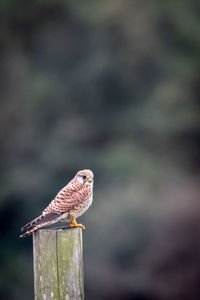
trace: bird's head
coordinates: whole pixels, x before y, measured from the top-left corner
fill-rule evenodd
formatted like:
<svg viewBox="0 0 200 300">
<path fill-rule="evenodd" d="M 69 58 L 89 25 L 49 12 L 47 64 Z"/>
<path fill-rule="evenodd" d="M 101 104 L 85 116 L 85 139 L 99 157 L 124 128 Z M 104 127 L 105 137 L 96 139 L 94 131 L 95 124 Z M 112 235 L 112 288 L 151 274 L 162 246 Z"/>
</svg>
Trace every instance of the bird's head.
<svg viewBox="0 0 200 300">
<path fill-rule="evenodd" d="M 79 183 L 91 186 L 93 185 L 94 175 L 92 171 L 88 169 L 84 169 L 86 170 L 82 170 L 77 173 L 75 177 L 75 178 Z"/>
</svg>

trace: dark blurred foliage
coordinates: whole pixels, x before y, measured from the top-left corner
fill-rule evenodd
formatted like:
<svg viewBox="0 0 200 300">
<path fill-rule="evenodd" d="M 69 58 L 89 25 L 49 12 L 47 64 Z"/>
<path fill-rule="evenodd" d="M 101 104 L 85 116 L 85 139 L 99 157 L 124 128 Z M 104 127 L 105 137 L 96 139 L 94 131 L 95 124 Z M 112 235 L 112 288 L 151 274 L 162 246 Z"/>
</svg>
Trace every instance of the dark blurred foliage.
<svg viewBox="0 0 200 300">
<path fill-rule="evenodd" d="M 0 251 L 0 299 L 33 299 L 32 238 L 18 239 L 20 227 L 38 215 L 60 189 L 73 177 L 77 170 L 90 167 L 95 173 L 95 187 L 94 204 L 81 220 L 87 227 L 84 237 L 84 259 L 86 299 L 132 300 L 191 300 L 200 299 L 200 226 L 199 181 L 200 161 L 199 157 L 200 143 L 200 76 L 200 2 L 196 0 L 168 1 L 145 0 L 86 1 L 42 0 L 26 1 L 2 0 L 0 4 L 0 98 L 1 102 L 0 117 L 1 172 L 0 227 L 1 244 Z"/>
</svg>

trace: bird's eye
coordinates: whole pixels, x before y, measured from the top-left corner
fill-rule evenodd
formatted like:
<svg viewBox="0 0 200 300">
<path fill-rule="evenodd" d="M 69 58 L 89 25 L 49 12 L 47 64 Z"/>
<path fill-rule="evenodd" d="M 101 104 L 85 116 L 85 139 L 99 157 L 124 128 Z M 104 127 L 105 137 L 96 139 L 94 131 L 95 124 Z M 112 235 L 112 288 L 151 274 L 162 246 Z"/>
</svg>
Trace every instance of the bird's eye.
<svg viewBox="0 0 200 300">
<path fill-rule="evenodd" d="M 85 174 L 83 177 L 84 181 L 86 178 Z"/>
</svg>

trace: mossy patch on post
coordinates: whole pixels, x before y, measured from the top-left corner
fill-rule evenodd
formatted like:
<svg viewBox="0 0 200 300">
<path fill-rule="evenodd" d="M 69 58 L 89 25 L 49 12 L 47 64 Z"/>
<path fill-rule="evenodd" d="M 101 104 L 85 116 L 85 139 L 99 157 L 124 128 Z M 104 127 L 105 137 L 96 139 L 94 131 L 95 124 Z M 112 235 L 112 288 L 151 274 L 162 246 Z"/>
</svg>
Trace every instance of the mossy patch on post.
<svg viewBox="0 0 200 300">
<path fill-rule="evenodd" d="M 33 236 L 34 266 L 34 284 L 35 300 L 49 299 L 56 300 L 84 300 L 83 264 L 82 245 L 82 228 L 73 228 L 71 229 L 42 229 L 35 232 Z"/>
</svg>

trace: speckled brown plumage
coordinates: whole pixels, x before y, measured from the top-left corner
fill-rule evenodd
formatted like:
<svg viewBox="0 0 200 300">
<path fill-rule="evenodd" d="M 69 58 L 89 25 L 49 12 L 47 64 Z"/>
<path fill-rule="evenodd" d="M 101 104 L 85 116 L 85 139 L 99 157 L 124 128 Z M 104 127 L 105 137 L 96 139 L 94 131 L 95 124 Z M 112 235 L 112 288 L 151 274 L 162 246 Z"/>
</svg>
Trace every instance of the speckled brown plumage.
<svg viewBox="0 0 200 300">
<path fill-rule="evenodd" d="M 93 182 L 94 176 L 92 170 L 83 170 L 78 172 L 72 180 L 62 189 L 59 192 L 52 202 L 44 209 L 42 215 L 25 225 L 21 230 L 26 232 L 19 237 L 24 237 L 30 234 L 36 230 L 44 226 L 52 224 L 56 222 L 61 221 L 72 222 L 69 226 L 74 227 L 80 226 L 84 228 L 83 224 L 77 224 L 76 219 L 84 213 L 89 207 L 92 203 L 93 197 Z"/>
</svg>

